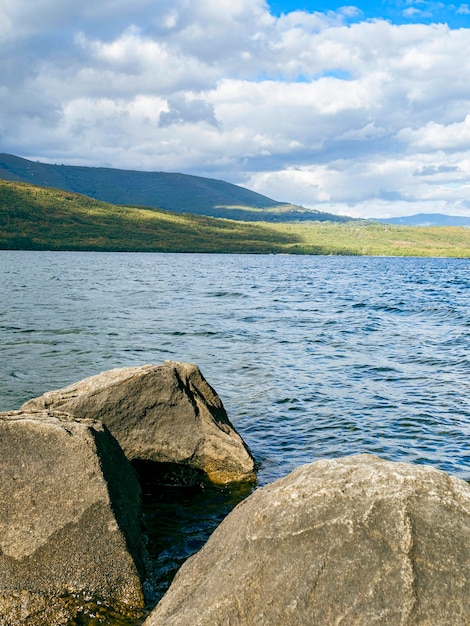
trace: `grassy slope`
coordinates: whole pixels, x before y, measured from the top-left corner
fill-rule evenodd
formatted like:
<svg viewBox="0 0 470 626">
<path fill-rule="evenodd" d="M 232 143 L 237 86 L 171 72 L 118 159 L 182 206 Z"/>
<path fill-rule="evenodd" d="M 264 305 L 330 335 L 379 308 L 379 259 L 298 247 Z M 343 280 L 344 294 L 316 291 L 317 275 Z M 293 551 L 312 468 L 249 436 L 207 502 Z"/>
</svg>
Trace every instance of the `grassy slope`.
<svg viewBox="0 0 470 626">
<path fill-rule="evenodd" d="M 167 211 L 110 205 L 71 192 L 0 180 L 0 249 L 13 249 L 194 252 L 227 252 L 327 254 L 470 257 L 470 228 L 414 228 L 356 221 L 347 223 L 309 222 L 290 224 L 253 223 L 219 219 L 197 215 L 171 213 Z"/>
<path fill-rule="evenodd" d="M 310 253 L 315 246 L 320 244 L 323 249 L 329 250 L 333 253 L 343 253 L 355 255 L 384 256 L 414 256 L 470 258 L 470 228 L 460 227 L 417 227 L 383 224 L 364 220 L 345 223 L 310 222 L 308 226 L 301 224 L 272 225 L 272 229 L 298 238 L 300 242 L 287 246 L 291 252 Z"/>
<path fill-rule="evenodd" d="M 282 251 L 284 245 L 295 242 L 297 236 L 273 231 L 261 225 L 185 214 L 176 214 L 165 211 L 111 205 L 69 192 L 26 184 L 0 180 L 0 248 L 7 249 L 156 251 L 273 252 Z"/>
</svg>

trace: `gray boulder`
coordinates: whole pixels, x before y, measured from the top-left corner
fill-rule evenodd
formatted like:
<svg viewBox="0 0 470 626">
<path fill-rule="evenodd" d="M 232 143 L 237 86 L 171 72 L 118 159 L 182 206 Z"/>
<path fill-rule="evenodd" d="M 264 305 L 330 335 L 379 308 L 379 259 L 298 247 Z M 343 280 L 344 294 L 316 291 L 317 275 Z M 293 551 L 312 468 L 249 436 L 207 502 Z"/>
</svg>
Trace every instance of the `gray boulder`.
<svg viewBox="0 0 470 626">
<path fill-rule="evenodd" d="M 368 454 L 333 460 L 321 461 L 298 469 L 285 478 L 257 491 L 234 509 L 214 533 L 202 550 L 184 563 L 169 590 L 143 626 L 211 626 L 234 625 L 240 626 L 379 625 L 461 626 L 470 624 L 470 486 L 431 467 L 388 462 Z"/>
<path fill-rule="evenodd" d="M 97 422 L 77 422 L 68 415 L 47 412 L 31 413 L 0 413 L 0 623 L 5 626 L 49 626 L 62 625 L 81 612 L 100 605 L 123 615 L 135 616 L 140 614 L 144 601 L 140 578 L 144 571 L 144 553 L 141 530 L 140 489 L 134 470 L 107 429 Z"/>
<path fill-rule="evenodd" d="M 22 410 L 54 409 L 69 413 L 77 419 L 92 418 L 103 422 L 118 441 L 128 459 L 185 465 L 203 471 L 213 483 L 224 484 L 234 481 L 251 480 L 255 477 L 253 458 L 247 447 L 230 422 L 220 399 L 204 378 L 196 364 L 169 362 L 163 364 L 111 370 L 78 382 L 60 390 L 49 392 L 24 404 Z"/>
</svg>

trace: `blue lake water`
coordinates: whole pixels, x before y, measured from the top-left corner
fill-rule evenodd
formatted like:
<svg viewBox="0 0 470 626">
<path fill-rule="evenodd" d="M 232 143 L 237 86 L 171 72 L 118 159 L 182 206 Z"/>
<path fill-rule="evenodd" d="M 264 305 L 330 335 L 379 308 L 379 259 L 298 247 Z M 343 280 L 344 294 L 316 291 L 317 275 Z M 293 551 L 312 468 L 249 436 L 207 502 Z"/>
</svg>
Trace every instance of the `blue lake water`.
<svg viewBox="0 0 470 626">
<path fill-rule="evenodd" d="M 310 461 L 361 452 L 374 453 L 388 459 L 430 464 L 466 480 L 470 480 L 470 260 L 440 259 L 251 255 L 146 254 L 0 251 L 0 410 L 14 409 L 27 399 L 107 369 L 173 360 L 195 362 L 221 397 L 231 419 L 260 463 L 259 484 L 265 484 Z M 184 549 L 189 553 L 199 546 L 198 541 Z"/>
</svg>

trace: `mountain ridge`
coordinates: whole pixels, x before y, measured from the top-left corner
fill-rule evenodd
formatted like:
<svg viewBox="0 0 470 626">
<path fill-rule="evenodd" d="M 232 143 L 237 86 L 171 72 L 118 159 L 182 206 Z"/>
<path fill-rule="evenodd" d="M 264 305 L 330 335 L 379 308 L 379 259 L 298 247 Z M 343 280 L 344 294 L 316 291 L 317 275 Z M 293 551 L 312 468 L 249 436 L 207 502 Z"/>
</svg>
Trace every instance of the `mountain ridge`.
<svg viewBox="0 0 470 626">
<path fill-rule="evenodd" d="M 351 217 L 337 215 L 278 201 L 238 185 L 215 179 L 179 173 L 142 171 L 102 167 L 51 164 L 30 160 L 6 153 L 0 153 L 0 180 L 28 183 L 47 188 L 55 188 L 87 196 L 91 198 L 112 204 L 166 210 L 174 212 L 254 222 L 273 222 L 326 221 L 339 222 L 358 221 Z M 459 226 L 470 227 L 470 217 L 454 216 L 437 213 L 419 213 L 414 215 L 385 218 L 370 218 L 370 221 L 407 226 Z"/>
<path fill-rule="evenodd" d="M 97 167 L 49 164 L 29 160 L 5 153 L 0 153 L 0 179 L 33 184 L 43 187 L 50 187 L 81 194 L 94 199 L 115 204 L 168 210 L 180 213 L 188 213 L 246 221 L 265 221 L 278 222 L 312 220 L 345 222 L 354 219 L 322 212 L 277 201 L 243 187 L 219 180 L 178 173 L 154 172 Z"/>
</svg>

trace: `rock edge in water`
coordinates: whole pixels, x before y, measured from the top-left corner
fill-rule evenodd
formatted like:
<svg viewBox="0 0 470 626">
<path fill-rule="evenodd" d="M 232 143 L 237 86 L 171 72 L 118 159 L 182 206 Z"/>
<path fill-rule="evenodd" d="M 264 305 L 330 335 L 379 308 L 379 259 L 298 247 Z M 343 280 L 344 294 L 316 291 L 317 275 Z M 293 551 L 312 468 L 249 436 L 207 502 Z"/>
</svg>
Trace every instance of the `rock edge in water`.
<svg viewBox="0 0 470 626">
<path fill-rule="evenodd" d="M 213 626 L 217 624 L 249 624 L 255 626 L 306 626 L 339 624 L 429 626 L 467 626 L 470 622 L 470 485 L 431 467 L 385 461 L 367 454 L 329 460 L 324 460 L 299 468 L 284 478 L 256 491 L 233 510 L 217 529 L 203 548 L 183 565 L 169 589 L 143 626 Z"/>
<path fill-rule="evenodd" d="M 48 392 L 23 404 L 20 410 L 59 410 L 73 415 L 75 419 L 94 418 L 104 423 L 119 443 L 129 460 L 147 461 L 187 466 L 202 472 L 215 484 L 255 480 L 255 462 L 248 448 L 231 423 L 219 397 L 195 364 L 166 361 L 162 364 L 115 369 L 90 377 L 59 390 Z"/>
</svg>

